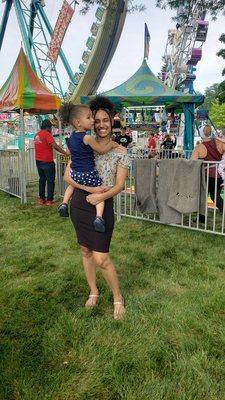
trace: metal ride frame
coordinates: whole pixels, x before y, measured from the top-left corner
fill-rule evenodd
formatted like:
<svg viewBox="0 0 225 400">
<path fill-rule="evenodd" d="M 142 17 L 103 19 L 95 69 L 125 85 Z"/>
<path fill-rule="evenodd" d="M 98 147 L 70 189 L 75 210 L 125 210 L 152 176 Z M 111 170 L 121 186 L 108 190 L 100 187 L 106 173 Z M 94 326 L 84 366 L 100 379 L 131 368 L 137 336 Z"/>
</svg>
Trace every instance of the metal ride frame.
<svg viewBox="0 0 225 400">
<path fill-rule="evenodd" d="M 87 47 L 82 56 L 83 63 L 79 65 L 79 72 L 74 75 L 62 50 L 60 49 L 59 54 L 68 76 L 70 84 L 69 83 L 68 95 L 73 95 L 72 101 L 79 101 L 80 92 L 86 95 L 93 94 L 97 89 L 115 52 L 122 31 L 126 16 L 128 0 L 105 0 L 100 7 L 98 7 L 95 15 L 96 19 L 91 28 L 91 35 L 88 39 L 86 45 Z M 25 4 L 25 0 L 2 0 L 5 5 L 4 12 L 0 27 L 0 51 L 3 42 L 9 16 L 12 6 L 14 6 L 26 54 L 32 68 L 51 91 L 63 99 L 64 95 L 60 82 L 55 63 L 51 61 L 48 55 L 50 41 L 53 31 L 43 8 L 45 4 L 43 0 L 29 0 L 30 7 Z M 26 184 L 29 180 L 29 168 L 25 170 L 26 163 L 23 144 L 23 150 L 13 153 L 9 153 L 0 151 L 0 164 L 4 165 L 4 175 L 0 181 L 0 189 L 21 198 L 22 203 L 26 203 Z M 74 6 L 78 3 L 74 0 L 69 3 Z M 12 182 L 16 182 L 16 186 Z"/>
<path fill-rule="evenodd" d="M 160 75 L 162 79 L 166 84 L 174 89 L 181 90 L 185 92 L 194 93 L 193 82 L 196 78 L 195 74 L 197 62 L 201 60 L 203 43 L 205 42 L 208 28 L 208 21 L 205 21 L 205 12 L 202 6 L 201 0 L 197 0 L 191 9 L 188 10 L 190 2 L 186 2 L 186 7 L 179 7 L 177 14 L 177 23 L 176 28 L 168 30 L 168 40 L 163 58 L 164 64 Z M 186 12 L 187 14 L 185 18 L 181 15 Z"/>
<path fill-rule="evenodd" d="M 14 6 L 24 45 L 27 57 L 32 68 L 39 76 L 46 85 L 48 87 L 56 94 L 61 97 L 63 97 L 63 91 L 57 71 L 55 63 L 51 61 L 48 55 L 49 45 L 49 37 L 52 37 L 53 31 L 44 9 L 44 2 L 41 0 L 31 0 L 29 8 L 23 0 L 6 0 L 5 8 L 0 29 L 0 51 L 1 49 L 7 24 L 12 5 Z M 60 57 L 70 81 L 75 83 L 74 75 L 70 66 L 61 48 L 59 51 L 59 57 Z M 74 6 L 75 8 L 75 3 L 73 0 Z"/>
<path fill-rule="evenodd" d="M 68 95 L 73 95 L 73 101 L 78 101 L 80 94 L 87 95 L 95 93 L 103 77 L 117 47 L 126 17 L 128 0 L 106 0 L 97 8 L 96 15 L 96 21 L 93 22 L 91 29 L 91 36 L 87 39 L 86 48 L 82 56 L 82 62 L 79 67 L 79 72 L 74 73 L 71 68 L 62 50 L 59 50 L 59 54 L 67 75 L 69 83 L 68 88 Z M 48 55 L 49 45 L 53 32 L 52 28 L 44 9 L 45 4 L 44 0 L 30 0 L 30 5 L 25 4 L 25 0 L 3 0 L 5 7 L 0 29 L 0 51 L 2 46 L 9 15 L 13 5 L 14 6 L 26 54 L 32 68 L 51 91 L 60 97 L 65 97 L 57 70 L 56 63 L 51 60 Z M 69 2 L 75 9 L 78 2 L 74 0 Z"/>
</svg>

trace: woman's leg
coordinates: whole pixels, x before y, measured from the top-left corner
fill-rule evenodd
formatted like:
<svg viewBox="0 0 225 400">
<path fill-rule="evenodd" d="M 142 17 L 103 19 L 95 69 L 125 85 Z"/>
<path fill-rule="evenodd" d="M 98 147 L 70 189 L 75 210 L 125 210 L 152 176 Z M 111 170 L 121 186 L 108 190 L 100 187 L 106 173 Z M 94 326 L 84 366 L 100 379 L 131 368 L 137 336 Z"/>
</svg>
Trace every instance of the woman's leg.
<svg viewBox="0 0 225 400">
<path fill-rule="evenodd" d="M 93 256 L 96 263 L 101 269 L 102 274 L 104 278 L 109 286 L 113 294 L 114 302 L 114 319 L 115 319 L 119 320 L 122 316 L 125 310 L 124 308 L 124 304 L 122 295 L 120 291 L 119 283 L 116 271 L 114 265 L 111 260 L 109 256 L 109 253 L 102 253 L 93 251 Z"/>
<path fill-rule="evenodd" d="M 87 281 L 90 288 L 90 294 L 88 299 L 86 303 L 85 304 L 86 307 L 92 307 L 96 305 L 98 300 L 98 289 L 96 285 L 96 266 L 95 261 L 93 257 L 93 252 L 86 247 L 84 246 L 80 246 L 81 248 L 83 263 L 84 270 Z"/>
</svg>

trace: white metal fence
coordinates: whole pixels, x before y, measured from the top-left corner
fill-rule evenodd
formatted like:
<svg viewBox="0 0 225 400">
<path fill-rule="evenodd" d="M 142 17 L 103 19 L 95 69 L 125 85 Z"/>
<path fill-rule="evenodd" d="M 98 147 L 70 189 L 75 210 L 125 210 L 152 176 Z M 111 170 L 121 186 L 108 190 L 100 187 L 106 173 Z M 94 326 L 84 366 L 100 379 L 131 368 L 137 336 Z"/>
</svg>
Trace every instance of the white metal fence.
<svg viewBox="0 0 225 400">
<path fill-rule="evenodd" d="M 21 177 L 21 165 L 20 154 L 18 150 L 0 150 L 0 189 L 8 193 L 20 198 L 22 194 Z"/>
<path fill-rule="evenodd" d="M 181 224 L 170 224 L 175 226 L 218 234 L 225 235 L 225 209 L 223 200 L 224 196 L 224 187 L 219 189 L 218 185 L 220 185 L 219 181 L 215 180 L 214 190 L 210 189 L 210 185 L 209 172 L 211 168 L 215 168 L 217 173 L 219 163 L 213 162 L 204 162 L 205 168 L 206 189 L 204 218 L 203 222 L 200 213 L 186 214 L 182 214 L 181 220 Z M 0 189 L 19 198 L 24 198 L 23 190 L 26 190 L 23 185 L 23 175 L 21 172 L 21 153 L 17 150 L 4 150 L 0 152 Z M 117 197 L 115 201 L 115 210 L 118 219 L 124 216 L 126 217 L 156 222 L 160 223 L 159 213 L 151 214 L 143 214 L 135 208 L 135 176 L 134 172 L 135 160 L 138 158 L 145 158 L 149 155 L 140 153 L 132 156 L 132 165 L 124 189 Z M 38 178 L 34 155 L 34 149 L 29 149 L 25 154 L 26 184 Z M 62 156 L 58 154 L 56 164 L 59 194 L 63 196 L 66 186 L 63 177 L 68 161 L 68 157 Z M 160 159 L 189 158 L 189 153 L 167 150 L 160 150 L 157 155 L 160 170 Z M 220 210 L 217 208 L 218 202 L 218 192 L 220 192 Z M 208 194 L 209 190 L 211 193 L 211 199 Z"/>
<path fill-rule="evenodd" d="M 216 178 L 213 190 L 210 186 L 209 172 L 211 168 L 215 168 L 216 174 L 217 177 L 217 174 L 219 162 L 203 162 L 205 169 L 205 184 L 206 186 L 204 208 L 204 216 L 198 213 L 186 214 L 181 215 L 181 224 L 171 224 L 169 225 L 195 230 L 213 233 L 216 234 L 225 235 L 225 209 L 223 200 L 224 194 L 224 190 L 221 186 L 220 190 L 218 186 L 220 183 Z M 118 195 L 115 204 L 115 211 L 118 219 L 125 217 L 161 223 L 159 213 L 149 214 L 151 213 L 142 213 L 138 211 L 135 205 L 135 201 L 136 197 L 135 192 L 135 158 L 132 162 L 132 165 L 130 169 L 128 178 L 126 182 L 124 190 Z M 220 210 L 217 208 L 218 200 L 217 194 L 221 191 L 219 200 Z M 166 155 L 165 151 L 161 155 L 161 159 Z M 172 151 L 168 158 L 172 160 Z M 159 159 L 159 174 L 160 172 L 160 157 Z M 211 199 L 208 192 L 211 191 Z"/>
<path fill-rule="evenodd" d="M 22 202 L 26 202 L 26 194 L 27 184 L 38 179 L 37 169 L 36 166 L 34 153 L 34 149 L 30 149 L 26 150 L 25 155 L 25 159 L 23 163 L 22 156 L 22 152 L 19 150 L 0 150 L 0 190 L 4 191 L 9 194 L 20 198 Z"/>
</svg>

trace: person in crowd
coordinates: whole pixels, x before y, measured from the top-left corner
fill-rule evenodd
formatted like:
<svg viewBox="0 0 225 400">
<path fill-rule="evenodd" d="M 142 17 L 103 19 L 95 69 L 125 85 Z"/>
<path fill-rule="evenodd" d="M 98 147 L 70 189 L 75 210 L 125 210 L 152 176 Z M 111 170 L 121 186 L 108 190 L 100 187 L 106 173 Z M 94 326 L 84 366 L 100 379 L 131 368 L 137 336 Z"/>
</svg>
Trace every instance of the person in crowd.
<svg viewBox="0 0 225 400">
<path fill-rule="evenodd" d="M 96 266 L 99 266 L 104 277 L 113 294 L 114 302 L 114 320 L 120 320 L 125 310 L 124 305 L 124 300 L 120 290 L 118 279 L 115 268 L 109 256 L 109 249 L 114 226 L 113 197 L 123 189 L 125 182 L 130 161 L 126 149 L 119 147 L 118 149 L 114 149 L 105 154 L 95 153 L 95 164 L 104 185 L 111 188 L 103 193 L 98 193 L 99 189 L 78 184 L 70 176 L 70 164 L 68 164 L 65 174 L 65 181 L 70 184 L 75 188 L 71 201 L 70 216 L 76 232 L 78 242 L 82 253 L 84 270 L 88 284 L 90 288 L 90 294 L 85 304 L 86 307 L 92 307 L 96 305 L 98 301 L 99 294 L 96 282 Z M 112 131 L 113 117 L 113 103 L 103 96 L 98 96 L 90 102 L 90 107 L 93 113 L 94 121 L 94 128 L 96 135 L 96 140 L 103 149 L 110 141 L 110 136 Z M 104 201 L 105 205 L 103 217 L 105 221 L 105 233 L 96 232 L 93 227 L 92 221 L 95 214 L 95 205 Z"/>
<path fill-rule="evenodd" d="M 166 134 L 164 139 L 160 146 L 162 148 L 168 150 L 173 150 L 176 146 L 176 137 L 173 141 L 169 134 Z"/>
<path fill-rule="evenodd" d="M 60 108 L 58 113 L 61 120 L 64 125 L 71 125 L 74 127 L 74 131 L 68 140 L 67 144 L 71 157 L 71 178 L 76 182 L 85 186 L 89 186 L 94 187 L 101 186 L 102 181 L 95 167 L 94 158 L 94 151 L 104 154 L 114 148 L 118 147 L 118 144 L 110 140 L 104 147 L 99 145 L 99 143 L 90 135 L 86 133 L 93 128 L 94 122 L 91 109 L 86 105 L 75 105 L 69 102 L 70 103 L 64 103 Z M 105 222 L 103 218 L 104 206 L 104 202 L 101 202 L 96 205 L 96 215 L 93 221 L 93 224 L 96 231 L 103 232 L 105 231 Z M 66 190 L 62 204 L 58 208 L 60 215 L 64 217 L 68 216 L 68 203 L 73 193 L 74 188 L 70 185 Z"/>
<path fill-rule="evenodd" d="M 112 133 L 117 134 L 115 135 L 120 134 L 122 126 L 121 121 L 120 114 L 117 112 L 115 112 L 115 114 L 113 118 L 113 122 Z"/>
<path fill-rule="evenodd" d="M 218 139 L 212 138 L 212 129 L 210 125 L 205 125 L 202 134 L 201 132 L 202 139 L 202 143 L 195 146 L 195 147 L 192 153 L 192 159 L 202 159 L 206 161 L 221 161 L 222 157 L 225 152 L 225 144 L 222 140 Z M 209 167 L 209 173 L 208 192 L 212 201 L 216 200 L 216 205 L 221 212 L 223 212 L 223 200 L 221 196 L 221 193 L 223 181 L 216 168 L 215 165 Z M 199 222 L 205 222 L 205 216 L 200 213 L 199 218 Z M 217 187 L 216 194 L 215 192 L 215 184 Z M 215 195 L 217 196 L 215 200 Z M 217 180 L 217 186 L 216 184 Z"/>
<path fill-rule="evenodd" d="M 156 141 L 154 133 L 150 133 L 150 135 L 147 140 L 147 146 L 149 153 L 154 153 L 156 149 Z"/>
<path fill-rule="evenodd" d="M 125 127 L 121 129 L 121 133 L 115 138 L 115 141 L 120 145 L 121 145 L 126 148 L 128 147 L 128 145 L 132 143 L 132 138 L 128 133 L 127 135 L 126 128 L 127 127 Z"/>
<path fill-rule="evenodd" d="M 51 133 L 52 127 L 52 123 L 48 119 L 44 119 L 41 125 L 41 131 L 37 132 L 34 138 L 35 158 L 38 172 L 39 176 L 39 194 L 38 205 L 46 205 L 50 206 L 54 204 L 54 198 L 55 176 L 55 165 L 53 157 L 53 149 L 64 155 L 68 155 L 68 152 L 58 145 L 55 141 Z M 46 181 L 47 183 L 47 200 L 46 197 Z"/>
</svg>

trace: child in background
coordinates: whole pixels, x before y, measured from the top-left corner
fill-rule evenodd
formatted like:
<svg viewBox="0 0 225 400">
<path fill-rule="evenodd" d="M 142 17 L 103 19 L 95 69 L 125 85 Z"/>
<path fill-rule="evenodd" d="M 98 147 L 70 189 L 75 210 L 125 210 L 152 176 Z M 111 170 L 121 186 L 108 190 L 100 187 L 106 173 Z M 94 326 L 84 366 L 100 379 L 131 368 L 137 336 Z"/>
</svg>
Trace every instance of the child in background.
<svg viewBox="0 0 225 400">
<path fill-rule="evenodd" d="M 87 134 L 87 131 L 93 129 L 94 121 L 90 108 L 86 105 L 75 105 L 71 103 L 66 103 L 59 108 L 59 116 L 63 124 L 72 125 L 75 129 L 68 140 L 67 145 L 71 155 L 71 178 L 79 184 L 91 187 L 101 187 L 102 181 L 95 167 L 93 150 L 101 154 L 103 154 L 118 146 L 118 144 L 110 140 L 110 142 L 103 149 L 93 137 Z M 93 222 L 95 230 L 99 232 L 105 232 L 105 222 L 103 218 L 104 206 L 104 202 L 100 202 L 96 207 L 96 217 Z M 58 209 L 60 216 L 64 217 L 68 217 L 68 203 L 74 191 L 74 186 L 69 185 L 65 192 L 63 202 Z M 105 191 L 103 188 L 99 188 L 99 192 Z"/>
</svg>

